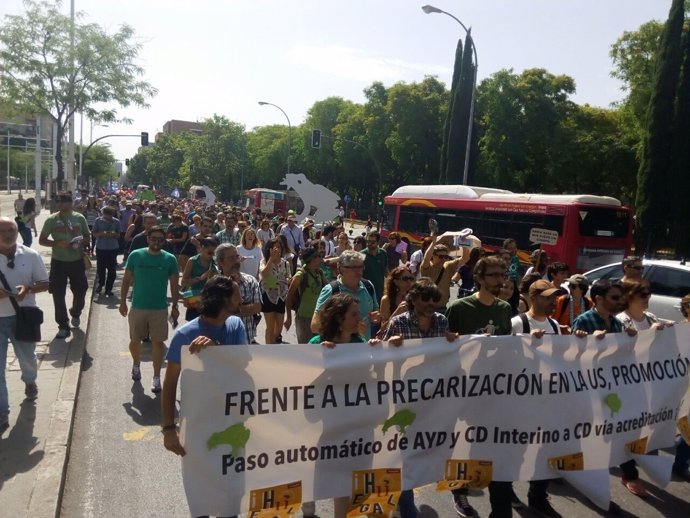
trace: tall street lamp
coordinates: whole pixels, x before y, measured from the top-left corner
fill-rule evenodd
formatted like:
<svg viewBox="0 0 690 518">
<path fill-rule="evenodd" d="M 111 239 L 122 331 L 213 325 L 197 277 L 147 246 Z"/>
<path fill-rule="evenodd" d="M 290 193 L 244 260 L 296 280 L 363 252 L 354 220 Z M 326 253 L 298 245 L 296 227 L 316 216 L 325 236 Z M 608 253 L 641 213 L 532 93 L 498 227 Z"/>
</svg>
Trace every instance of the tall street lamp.
<svg viewBox="0 0 690 518">
<path fill-rule="evenodd" d="M 465 161 L 463 175 L 463 184 L 467 186 L 468 180 L 469 158 L 470 158 L 472 135 L 474 110 L 476 99 L 477 80 L 478 68 L 478 60 L 476 46 L 472 37 L 471 32 L 459 19 L 452 14 L 430 5 L 425 5 L 421 8 L 426 14 L 439 13 L 447 15 L 456 21 L 465 31 L 472 45 L 474 55 L 475 63 L 471 101 L 467 136 Z"/>
<path fill-rule="evenodd" d="M 258 104 L 262 106 L 268 105 L 276 108 L 281 111 L 286 118 L 287 119 L 289 131 L 288 132 L 288 141 L 287 146 L 288 150 L 287 157 L 287 173 L 290 174 L 290 166 L 291 144 L 291 133 L 292 129 L 290 120 L 287 114 L 282 108 L 275 104 L 268 102 L 262 101 L 258 101 Z"/>
</svg>

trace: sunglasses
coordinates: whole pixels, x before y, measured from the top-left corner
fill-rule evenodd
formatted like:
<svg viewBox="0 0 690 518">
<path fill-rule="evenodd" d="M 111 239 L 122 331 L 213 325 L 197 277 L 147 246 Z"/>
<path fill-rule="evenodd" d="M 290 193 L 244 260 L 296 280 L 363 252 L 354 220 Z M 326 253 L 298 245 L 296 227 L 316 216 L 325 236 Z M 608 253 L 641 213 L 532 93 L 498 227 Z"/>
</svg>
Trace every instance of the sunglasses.
<svg viewBox="0 0 690 518">
<path fill-rule="evenodd" d="M 644 268 L 644 266 L 626 266 L 629 268 L 634 269 L 638 271 L 642 271 Z"/>
<path fill-rule="evenodd" d="M 415 277 L 411 276 L 402 276 L 398 278 L 398 280 L 405 281 L 414 281 L 415 279 Z"/>
<path fill-rule="evenodd" d="M 420 299 L 425 302 L 427 302 L 431 299 L 435 302 L 439 302 L 441 299 L 441 295 L 438 293 L 434 293 L 432 294 L 428 293 L 424 293 L 420 295 Z"/>
<path fill-rule="evenodd" d="M 642 298 L 648 298 L 651 296 L 651 292 L 649 291 L 644 291 L 637 294 Z"/>
<path fill-rule="evenodd" d="M 450 259 L 450 256 L 448 255 L 441 255 L 435 254 L 435 256 L 441 259 L 446 260 Z"/>
</svg>

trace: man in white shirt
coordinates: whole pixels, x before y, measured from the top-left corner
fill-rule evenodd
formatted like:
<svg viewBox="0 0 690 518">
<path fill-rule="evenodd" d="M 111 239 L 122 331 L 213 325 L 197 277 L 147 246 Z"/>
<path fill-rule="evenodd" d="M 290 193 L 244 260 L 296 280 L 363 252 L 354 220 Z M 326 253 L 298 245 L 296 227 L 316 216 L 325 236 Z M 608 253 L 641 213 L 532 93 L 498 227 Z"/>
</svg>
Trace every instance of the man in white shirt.
<svg viewBox="0 0 690 518">
<path fill-rule="evenodd" d="M 557 298 L 568 293 L 564 288 L 556 288 L 549 281 L 543 280 L 538 280 L 531 285 L 528 294 L 531 306 L 528 311 L 512 318 L 511 322 L 513 334 L 530 334 L 536 338 L 540 338 L 545 334 L 560 334 L 560 327 L 558 322 L 549 316 L 554 312 L 556 306 Z"/>
<path fill-rule="evenodd" d="M 0 435 L 9 427 L 9 400 L 5 374 L 8 344 L 12 342 L 21 371 L 21 378 L 25 385 L 25 397 L 30 400 L 37 399 L 38 391 L 36 383 L 38 369 L 35 351 L 36 343 L 17 340 L 15 334 L 16 310 L 11 298 L 21 307 L 37 307 L 35 293 L 47 290 L 49 285 L 47 270 L 41 257 L 37 251 L 17 243 L 18 229 L 14 219 L 3 217 L 0 220 L 0 270 L 7 284 L 0 282 L 0 368 Z"/>
</svg>

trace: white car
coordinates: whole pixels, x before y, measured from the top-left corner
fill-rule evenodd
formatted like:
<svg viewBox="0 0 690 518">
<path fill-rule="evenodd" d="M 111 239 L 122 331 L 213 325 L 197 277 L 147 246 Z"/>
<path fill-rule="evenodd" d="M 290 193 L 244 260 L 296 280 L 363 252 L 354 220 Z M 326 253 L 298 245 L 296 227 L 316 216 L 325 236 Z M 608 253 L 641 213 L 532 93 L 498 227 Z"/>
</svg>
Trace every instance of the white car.
<svg viewBox="0 0 690 518">
<path fill-rule="evenodd" d="M 643 278 L 649 281 L 652 294 L 649 306 L 649 311 L 658 317 L 674 321 L 679 321 L 683 319 L 680 310 L 680 299 L 690 293 L 690 267 L 683 261 L 644 259 L 643 263 L 644 267 Z M 622 263 L 614 263 L 609 265 L 600 267 L 583 274 L 591 282 L 600 279 L 607 279 L 618 280 L 623 276 Z"/>
</svg>

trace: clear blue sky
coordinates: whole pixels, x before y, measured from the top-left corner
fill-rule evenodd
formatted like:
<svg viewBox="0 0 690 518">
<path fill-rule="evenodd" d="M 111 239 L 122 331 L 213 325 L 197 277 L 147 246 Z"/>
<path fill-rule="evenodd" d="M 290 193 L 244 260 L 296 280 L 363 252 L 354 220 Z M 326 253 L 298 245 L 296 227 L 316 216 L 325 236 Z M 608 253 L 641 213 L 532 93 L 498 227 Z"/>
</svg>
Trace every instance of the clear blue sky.
<svg viewBox="0 0 690 518">
<path fill-rule="evenodd" d="M 249 128 L 287 122 L 277 109 L 256 104 L 261 99 L 282 106 L 294 126 L 301 123 L 314 102 L 333 95 L 363 103 L 363 89 L 378 79 L 388 86 L 400 81 L 413 82 L 433 74 L 449 85 L 457 39 L 464 34 L 461 27 L 447 15 L 425 13 L 420 9 L 426 0 L 75 0 L 76 10 L 85 13 L 85 21 L 97 23 L 113 31 L 124 22 L 134 27 L 141 45 L 140 63 L 146 70 L 146 77 L 159 91 L 148 110 L 131 109 L 122 113 L 134 121 L 131 126 L 94 127 L 94 138 L 109 133 L 136 133 L 147 130 L 152 138 L 169 119 L 202 120 L 217 112 Z M 512 68 L 517 72 L 536 66 L 575 78 L 577 88 L 574 101 L 605 107 L 623 97 L 619 83 L 611 77 L 610 45 L 626 30 L 633 30 L 651 19 L 665 20 L 672 0 L 433 0 L 432 5 L 456 15 L 466 26 L 471 26 L 479 58 L 479 81 L 503 68 Z M 112 149 L 119 161 L 133 155 L 138 148 L 138 139 L 112 139 Z M 22 13 L 22 0 L 0 0 L 0 15 Z M 63 0 L 62 10 L 69 15 L 70 0 Z M 88 140 L 88 122 L 83 137 Z"/>
</svg>

